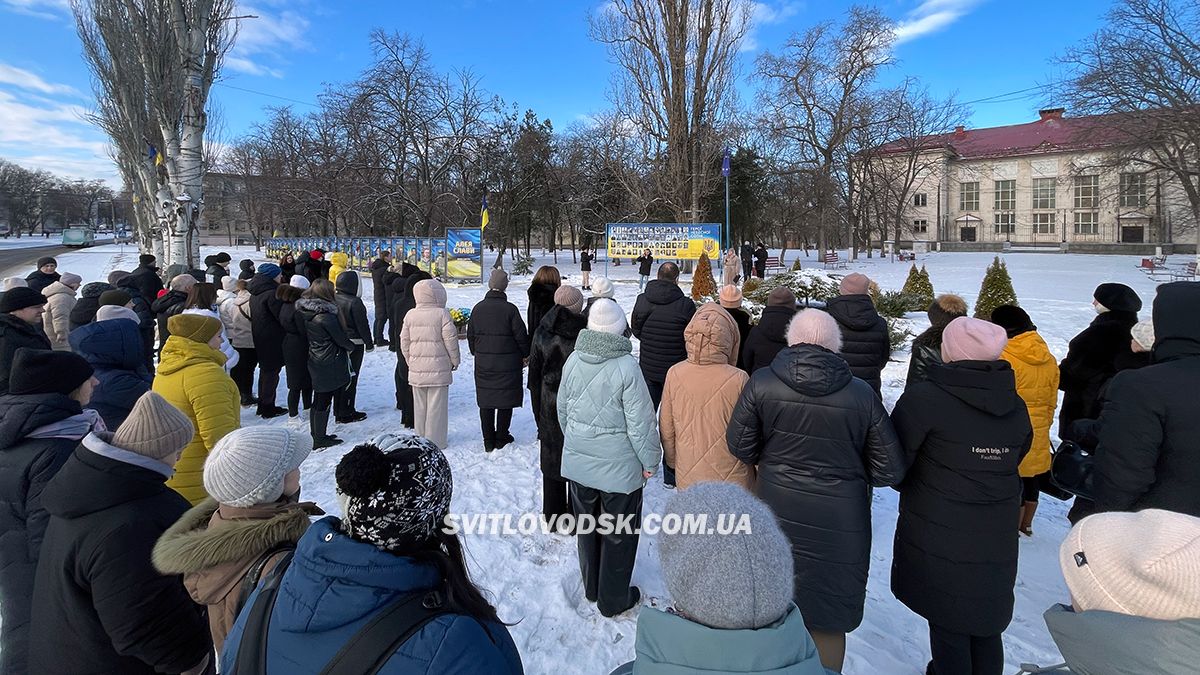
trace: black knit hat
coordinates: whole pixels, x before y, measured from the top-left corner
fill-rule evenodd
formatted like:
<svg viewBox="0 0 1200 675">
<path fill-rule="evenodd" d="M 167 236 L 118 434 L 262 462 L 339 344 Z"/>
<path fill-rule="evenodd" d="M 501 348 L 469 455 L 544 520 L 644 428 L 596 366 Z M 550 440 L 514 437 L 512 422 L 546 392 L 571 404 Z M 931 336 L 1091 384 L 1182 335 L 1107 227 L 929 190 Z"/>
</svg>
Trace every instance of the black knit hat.
<svg viewBox="0 0 1200 675">
<path fill-rule="evenodd" d="M 239 262 L 239 267 L 241 270 L 253 272 L 255 266 L 252 260 L 248 259 L 244 259 Z"/>
<path fill-rule="evenodd" d="M 9 381 L 9 393 L 16 395 L 55 393 L 67 395 L 74 391 L 93 375 L 93 368 L 84 358 L 72 352 L 35 349 L 23 347 L 16 351 L 12 364 Z"/>
<path fill-rule="evenodd" d="M 37 266 L 39 269 L 44 266 L 49 264 L 53 264 L 57 265 L 57 261 L 54 257 L 46 256 L 38 259 Z"/>
<path fill-rule="evenodd" d="M 341 459 L 335 473 L 339 497 L 343 498 L 343 529 L 350 537 L 388 551 L 403 552 L 423 547 L 435 539 L 449 511 L 453 484 L 450 466 L 441 450 L 430 441 L 420 436 L 383 434 L 368 444 L 359 445 Z"/>
<path fill-rule="evenodd" d="M 990 317 L 991 322 L 1005 329 L 1009 338 L 1031 331 L 1035 331 L 1036 327 L 1027 313 L 1022 308 L 1012 305 L 1002 305 L 993 310 Z"/>
<path fill-rule="evenodd" d="M 231 256 L 226 252 L 220 252 L 215 256 L 215 260 L 219 263 L 226 263 L 231 262 Z"/>
<path fill-rule="evenodd" d="M 126 306 L 131 300 L 131 296 L 124 290 L 115 289 L 106 291 L 99 296 L 99 306 L 113 305 L 118 306 Z"/>
<path fill-rule="evenodd" d="M 1142 301 L 1133 289 L 1126 285 L 1118 283 L 1102 283 L 1096 289 L 1093 298 L 1109 311 L 1123 311 L 1136 313 L 1142 309 Z"/>
<path fill-rule="evenodd" d="M 0 313 L 6 313 L 34 306 L 42 305 L 46 304 L 47 298 L 40 293 L 27 287 L 16 287 L 0 294 Z"/>
<path fill-rule="evenodd" d="M 155 256 L 150 254 L 143 254 L 139 256 L 139 265 L 144 267 L 153 266 L 156 264 L 157 260 Z"/>
</svg>

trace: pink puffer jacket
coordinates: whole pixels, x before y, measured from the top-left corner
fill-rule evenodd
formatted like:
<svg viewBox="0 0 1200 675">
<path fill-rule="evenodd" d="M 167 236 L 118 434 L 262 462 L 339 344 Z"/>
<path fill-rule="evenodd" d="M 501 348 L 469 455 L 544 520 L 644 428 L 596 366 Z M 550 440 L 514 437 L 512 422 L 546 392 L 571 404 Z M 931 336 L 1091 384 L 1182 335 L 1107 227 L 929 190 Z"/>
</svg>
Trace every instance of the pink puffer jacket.
<svg viewBox="0 0 1200 675">
<path fill-rule="evenodd" d="M 401 349 L 409 368 L 409 385 L 416 387 L 434 387 L 451 385 L 453 371 L 460 363 L 458 331 L 445 307 L 447 295 L 444 286 L 436 280 L 425 280 L 416 284 L 412 291 L 416 306 L 405 315 L 401 336 Z"/>
</svg>

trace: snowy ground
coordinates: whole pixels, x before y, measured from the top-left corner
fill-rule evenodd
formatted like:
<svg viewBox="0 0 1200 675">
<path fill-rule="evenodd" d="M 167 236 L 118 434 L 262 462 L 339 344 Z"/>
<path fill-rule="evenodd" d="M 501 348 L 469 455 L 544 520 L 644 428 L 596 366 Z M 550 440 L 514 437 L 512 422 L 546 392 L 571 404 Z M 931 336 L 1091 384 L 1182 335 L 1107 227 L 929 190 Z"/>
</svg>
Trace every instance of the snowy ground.
<svg viewBox="0 0 1200 675">
<path fill-rule="evenodd" d="M 573 539 L 562 535 L 470 536 L 466 544 L 476 580 L 493 595 L 503 619 L 516 624 L 511 629 L 529 673 L 605 673 L 633 657 L 636 613 L 606 620 L 583 600 Z M 518 443 L 489 455 L 483 452 L 473 385 L 473 362 L 463 342 L 464 358 L 450 391 L 451 422 L 447 455 L 455 473 L 454 511 L 460 513 L 540 513 L 540 478 L 535 427 L 528 406 L 515 412 L 513 430 Z M 1018 297 L 1057 357 L 1064 356 L 1069 340 L 1092 320 L 1091 293 L 1096 285 L 1109 280 L 1133 286 L 1146 303 L 1142 315 L 1148 318 L 1156 284 L 1135 268 L 1140 259 L 1131 257 L 1012 253 L 1005 257 Z M 846 674 L 923 674 L 928 657 L 926 623 L 894 599 L 889 589 L 889 568 L 898 497 L 893 490 L 879 490 L 874 496 L 874 540 L 865 621 L 849 638 Z M 1032 539 L 1022 538 L 1015 617 L 1005 636 L 1006 672 L 1016 672 L 1021 662 L 1054 663 L 1061 661 L 1040 616 L 1052 603 L 1069 601 L 1058 567 L 1057 548 L 1067 531 L 1066 504 L 1043 496 Z M 383 349 L 366 355 L 357 406 L 371 416 L 364 422 L 332 429 L 349 442 L 311 457 L 303 467 L 303 495 L 336 514 L 333 473 L 341 454 L 378 433 L 400 427 L 393 394 L 394 355 Z M 918 263 L 927 265 L 936 293 L 955 292 L 973 303 L 991 254 L 934 253 L 921 256 Z M 111 269 L 133 269 L 138 256 L 135 247 L 108 245 L 58 255 L 59 271 L 80 273 L 86 282 L 104 278 Z M 655 541 L 643 536 L 633 580 L 656 605 L 669 604 L 661 577 Z M 849 264 L 849 270 L 867 273 L 885 289 L 899 289 L 910 265 L 865 259 Z M 884 401 L 890 409 L 902 392 L 909 354 L 906 346 L 884 372 Z M 609 267 L 608 275 L 616 281 L 617 301 L 629 312 L 637 294 L 636 266 Z M 483 296 L 478 284 L 448 287 L 450 307 L 471 307 Z M 660 512 L 668 493 L 657 476 L 645 490 L 645 513 Z M 529 275 L 513 278 L 508 296 L 524 313 Z M 578 265 L 569 263 L 569 254 L 559 257 L 566 284 L 579 284 Z M 243 410 L 243 424 L 307 425 L 284 418 L 265 422 Z M 235 262 L 245 256 L 260 260 L 251 249 L 214 248 L 203 253 L 229 250 Z M 912 331 L 917 334 L 928 325 L 924 314 L 911 314 Z M 364 291 L 367 308 L 373 312 L 368 282 Z M 811 258 L 800 258 L 806 267 L 820 268 Z M 2 275 L 25 274 L 30 270 L 7 270 Z M 546 254 L 536 264 L 554 264 Z M 602 261 L 595 275 L 605 275 Z M 788 265 L 797 253 L 788 252 Z"/>
</svg>

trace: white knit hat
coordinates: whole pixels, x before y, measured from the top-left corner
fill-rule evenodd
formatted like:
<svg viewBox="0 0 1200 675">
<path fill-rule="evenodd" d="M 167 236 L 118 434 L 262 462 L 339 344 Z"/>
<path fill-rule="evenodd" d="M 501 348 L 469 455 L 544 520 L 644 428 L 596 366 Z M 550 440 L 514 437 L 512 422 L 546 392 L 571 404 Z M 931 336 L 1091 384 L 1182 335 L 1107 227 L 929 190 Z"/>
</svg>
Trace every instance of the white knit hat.
<svg viewBox="0 0 1200 675">
<path fill-rule="evenodd" d="M 294 274 L 288 283 L 293 287 L 305 290 L 309 288 L 311 284 L 307 278 L 299 274 Z"/>
<path fill-rule="evenodd" d="M 134 310 L 123 306 L 109 305 L 98 307 L 95 317 L 96 322 L 119 319 L 125 319 L 130 320 L 136 323 L 140 323 L 140 319 Z"/>
<path fill-rule="evenodd" d="M 1153 350 L 1155 339 L 1154 327 L 1153 322 L 1149 320 L 1140 321 L 1131 328 L 1131 336 L 1144 350 L 1148 352 Z"/>
<path fill-rule="evenodd" d="M 1160 620 L 1172 620 L 1200 617 L 1200 518 L 1163 510 L 1149 509 L 1134 513 L 1103 513 L 1087 517 L 1074 526 L 1060 548 L 1060 563 L 1076 611 L 1100 610 Z"/>
<path fill-rule="evenodd" d="M 591 280 L 590 284 L 592 292 L 592 296 L 598 298 L 605 298 L 612 299 L 614 295 L 614 286 L 612 281 L 606 277 L 597 277 Z"/>
<path fill-rule="evenodd" d="M 283 493 L 284 477 L 302 463 L 312 450 L 312 439 L 306 434 L 299 434 L 282 427 L 257 426 L 240 428 L 229 433 L 219 440 L 210 452 L 204 464 L 203 480 L 206 491 L 221 504 L 237 507 L 245 507 L 276 501 Z"/>
<path fill-rule="evenodd" d="M 617 303 L 611 299 L 601 298 L 594 302 L 588 313 L 588 329 L 622 336 L 627 327 L 626 317 Z"/>
<path fill-rule="evenodd" d="M 810 344 L 817 345 L 834 352 L 840 352 L 842 345 L 842 337 L 839 325 L 835 319 L 825 311 L 818 309 L 804 309 L 797 313 L 790 322 L 787 331 L 787 342 L 790 347 L 799 344 Z"/>
</svg>

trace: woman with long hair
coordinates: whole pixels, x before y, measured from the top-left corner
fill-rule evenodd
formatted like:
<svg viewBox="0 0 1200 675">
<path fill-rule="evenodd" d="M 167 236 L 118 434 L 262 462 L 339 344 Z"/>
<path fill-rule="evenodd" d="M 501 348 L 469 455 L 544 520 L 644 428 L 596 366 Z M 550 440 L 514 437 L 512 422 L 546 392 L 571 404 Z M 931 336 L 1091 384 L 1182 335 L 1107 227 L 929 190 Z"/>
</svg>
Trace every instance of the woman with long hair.
<svg viewBox="0 0 1200 675">
<path fill-rule="evenodd" d="M 310 412 L 310 425 L 314 449 L 318 450 L 340 444 L 343 440 L 334 435 L 326 434 L 331 404 L 349 383 L 351 378 L 349 352 L 354 348 L 341 321 L 335 299 L 334 284 L 327 279 L 320 278 L 313 281 L 310 287 L 295 304 L 296 312 L 301 315 L 308 340 L 308 367 L 312 382 L 313 406 Z"/>
<path fill-rule="evenodd" d="M 537 329 L 544 317 L 554 305 L 554 294 L 562 284 L 560 272 L 555 266 L 542 266 L 536 272 L 527 293 L 529 301 L 527 309 L 527 332 L 532 335 Z"/>
<path fill-rule="evenodd" d="M 182 313 L 203 315 L 222 321 L 218 311 L 218 295 L 216 286 L 212 283 L 198 282 L 189 289 Z M 220 350 L 226 357 L 225 368 L 228 373 L 238 364 L 240 357 L 239 353 L 231 343 L 226 329 L 222 323 L 221 335 L 222 339 Z"/>
</svg>

